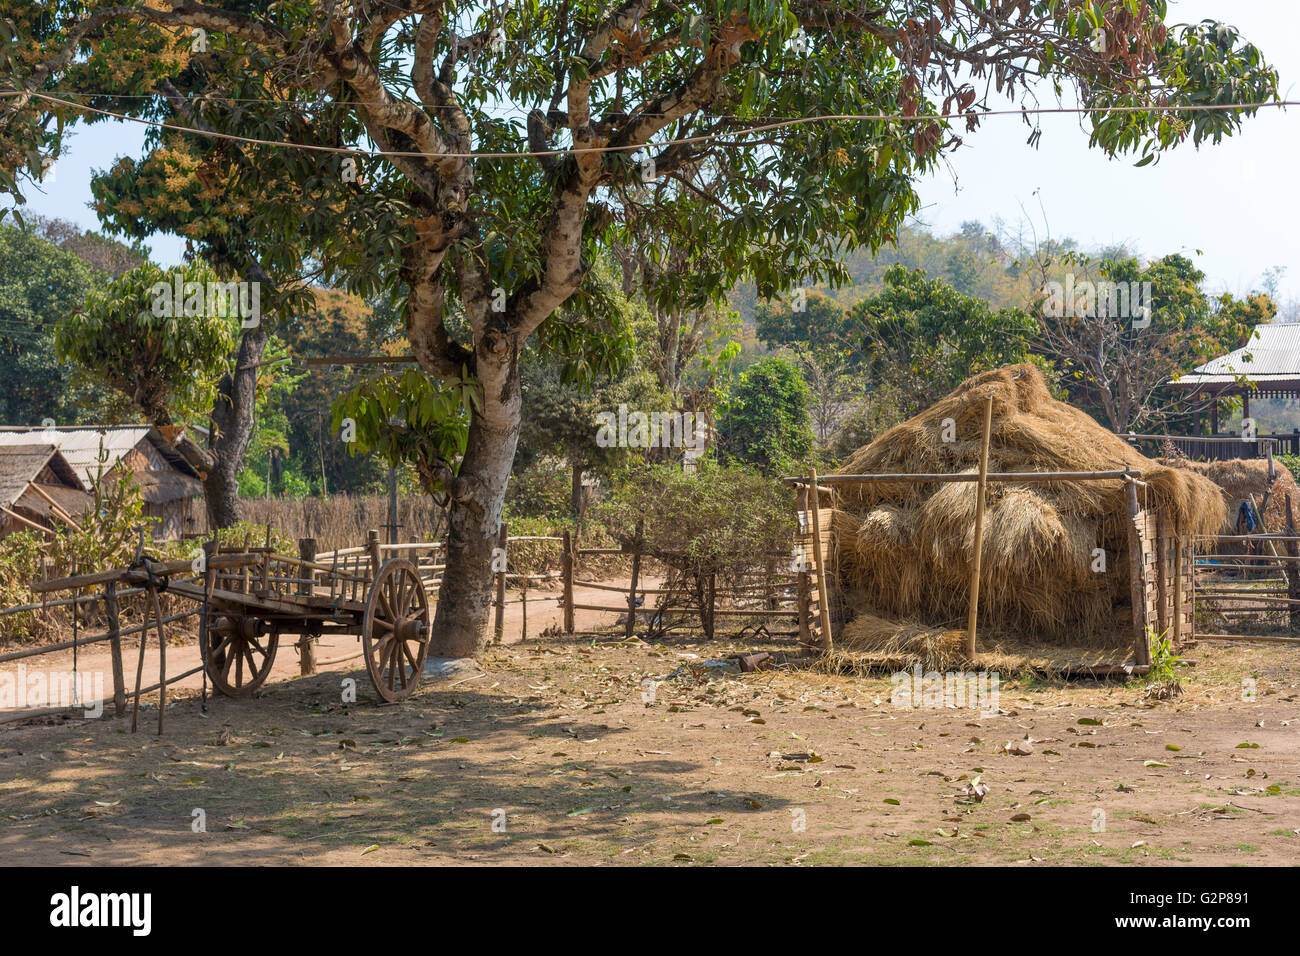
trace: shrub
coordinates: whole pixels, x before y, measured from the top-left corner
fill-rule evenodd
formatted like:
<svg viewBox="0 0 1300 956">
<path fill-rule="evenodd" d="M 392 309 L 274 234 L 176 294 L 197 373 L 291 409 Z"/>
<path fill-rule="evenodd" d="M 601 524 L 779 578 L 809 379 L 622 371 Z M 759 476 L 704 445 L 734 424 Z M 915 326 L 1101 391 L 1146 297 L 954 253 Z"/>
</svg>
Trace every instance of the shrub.
<svg viewBox="0 0 1300 956">
<path fill-rule="evenodd" d="M 731 576 L 761 566 L 768 554 L 790 554 L 793 546 L 795 495 L 778 481 L 742 467 L 705 464 L 692 475 L 671 464 L 644 466 L 622 474 L 611 493 L 596 506 L 594 517 L 615 539 L 626 545 L 633 541 L 638 520 L 644 519 L 644 552 L 669 565 L 697 576 Z"/>
</svg>

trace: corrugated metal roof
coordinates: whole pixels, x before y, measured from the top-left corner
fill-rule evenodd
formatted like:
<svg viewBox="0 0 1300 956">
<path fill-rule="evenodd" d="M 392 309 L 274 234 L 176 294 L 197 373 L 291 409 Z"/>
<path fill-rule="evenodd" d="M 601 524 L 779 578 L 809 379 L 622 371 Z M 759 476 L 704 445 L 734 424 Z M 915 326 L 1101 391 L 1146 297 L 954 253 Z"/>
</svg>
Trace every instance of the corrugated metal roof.
<svg viewBox="0 0 1300 956">
<path fill-rule="evenodd" d="M 55 444 L 86 487 L 90 487 L 100 470 L 102 448 L 103 460 L 103 471 L 106 475 L 132 450 L 148 439 L 173 468 L 189 477 L 197 477 L 195 472 L 157 430 L 147 425 L 126 425 L 97 428 L 24 428 L 0 427 L 0 447 L 46 441 Z"/>
<path fill-rule="evenodd" d="M 1243 375 L 1253 382 L 1287 381 L 1300 379 L 1300 323 L 1259 324 L 1246 345 L 1227 354 L 1213 359 L 1171 383 L 1181 385 L 1230 384 Z"/>
</svg>

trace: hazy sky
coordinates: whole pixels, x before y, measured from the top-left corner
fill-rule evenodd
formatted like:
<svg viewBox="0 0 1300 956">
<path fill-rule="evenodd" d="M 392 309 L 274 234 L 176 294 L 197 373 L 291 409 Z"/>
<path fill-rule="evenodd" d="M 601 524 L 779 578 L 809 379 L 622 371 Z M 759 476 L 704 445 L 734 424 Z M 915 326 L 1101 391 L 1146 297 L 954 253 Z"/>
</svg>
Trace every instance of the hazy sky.
<svg viewBox="0 0 1300 956">
<path fill-rule="evenodd" d="M 940 232 L 954 232 L 963 220 L 978 219 L 988 226 L 995 215 L 1013 223 L 1027 213 L 1042 237 L 1045 219 L 1054 237 L 1072 236 L 1088 247 L 1125 243 L 1147 258 L 1177 251 L 1192 253 L 1214 291 L 1244 292 L 1259 287 L 1263 271 L 1273 265 L 1289 267 L 1280 285 L 1280 298 L 1300 297 L 1300 199 L 1287 183 L 1295 178 L 1300 145 L 1300 108 L 1269 108 L 1246 120 L 1241 131 L 1216 146 L 1174 148 L 1146 167 L 1133 168 L 1134 158 L 1112 160 L 1087 145 L 1087 133 L 1076 116 L 1042 116 L 1043 134 L 1036 149 L 1025 144 L 1030 131 L 1019 118 L 988 120 L 948 157 L 947 170 L 922 182 L 919 190 L 925 206 L 920 218 Z M 1169 23 L 1193 23 L 1208 18 L 1229 22 L 1262 50 L 1267 61 L 1278 71 L 1283 99 L 1300 99 L 1300 2 L 1290 0 L 1171 0 Z"/>
<path fill-rule="evenodd" d="M 1146 258 L 1180 250 L 1193 256 L 1209 278 L 1210 290 L 1240 294 L 1260 286 L 1262 273 L 1271 266 L 1288 267 L 1280 285 L 1282 299 L 1300 298 L 1300 200 L 1291 186 L 1300 152 L 1300 111 L 1271 108 L 1246 121 L 1243 131 L 1216 146 L 1176 148 L 1145 168 L 1133 168 L 1133 158 L 1112 161 L 1087 146 L 1087 135 L 1076 116 L 1043 116 L 1043 135 L 1036 149 L 1025 144 L 1029 130 L 1018 117 L 991 118 L 946 160 L 944 170 L 918 184 L 924 207 L 920 219 L 940 233 L 955 231 L 963 220 L 979 219 L 989 226 L 996 215 L 1012 224 L 1027 214 L 1041 235 L 1072 236 L 1088 247 L 1125 243 Z M 1171 24 L 1219 18 L 1237 26 L 1279 72 L 1283 96 L 1300 98 L 1300 1 L 1286 0 L 1171 0 Z M 118 155 L 139 155 L 144 129 L 135 124 L 107 123 L 78 130 L 43 195 L 32 189 L 27 210 L 98 229 L 97 219 L 87 206 L 92 168 L 107 168 Z M 165 265 L 179 261 L 183 242 L 161 234 L 150 242 L 154 257 Z M 1043 106 L 1053 105 L 1048 90 Z"/>
</svg>

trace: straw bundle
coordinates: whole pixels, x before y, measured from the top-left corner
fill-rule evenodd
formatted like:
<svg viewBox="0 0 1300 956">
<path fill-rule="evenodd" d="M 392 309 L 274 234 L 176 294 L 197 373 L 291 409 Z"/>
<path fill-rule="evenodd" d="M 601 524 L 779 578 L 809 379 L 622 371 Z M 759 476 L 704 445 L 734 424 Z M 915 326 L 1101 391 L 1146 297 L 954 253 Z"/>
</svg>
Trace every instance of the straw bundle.
<svg viewBox="0 0 1300 956">
<path fill-rule="evenodd" d="M 992 483 L 989 488 L 981 564 L 981 622 L 996 632 L 1072 644 L 1129 640 L 1128 503 L 1123 480 Z M 989 468 L 991 472 L 1136 470 L 1149 485 L 1141 495 L 1148 506 L 1160 507 L 1183 533 L 1202 534 L 1217 531 L 1225 521 L 1225 501 L 1212 482 L 1188 470 L 1169 467 L 1146 458 L 1084 413 L 1052 397 L 1039 369 L 1020 364 L 977 375 L 922 413 L 888 431 L 847 458 L 842 473 L 973 473 L 978 467 L 985 397 L 994 399 Z M 950 627 L 965 620 L 977 492 L 976 483 L 880 482 L 839 486 L 840 504 L 832 522 L 845 598 L 858 615 L 884 615 L 908 620 L 913 628 Z M 854 626 L 853 644 L 880 642 L 879 627 Z M 1098 547 L 1105 553 L 1105 572 L 1093 570 Z"/>
<path fill-rule="evenodd" d="M 1286 533 L 1286 498 L 1290 497 L 1295 518 L 1300 522 L 1300 489 L 1290 471 L 1279 462 L 1275 464 L 1274 480 L 1270 482 L 1268 472 L 1268 462 L 1262 459 L 1201 462 L 1184 459 L 1158 459 L 1161 464 L 1183 469 L 1208 478 L 1222 490 L 1227 508 L 1227 518 L 1221 533 L 1234 534 L 1237 508 L 1253 494 L 1257 507 L 1263 508 L 1263 529 L 1271 533 Z"/>
</svg>

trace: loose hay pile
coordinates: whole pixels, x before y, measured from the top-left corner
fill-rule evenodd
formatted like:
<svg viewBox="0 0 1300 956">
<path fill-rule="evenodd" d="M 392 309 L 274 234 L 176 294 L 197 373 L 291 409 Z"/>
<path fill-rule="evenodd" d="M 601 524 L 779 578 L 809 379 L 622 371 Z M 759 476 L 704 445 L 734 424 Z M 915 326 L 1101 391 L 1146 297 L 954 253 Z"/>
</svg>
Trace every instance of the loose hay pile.
<svg viewBox="0 0 1300 956">
<path fill-rule="evenodd" d="M 1239 505 L 1253 495 L 1257 507 L 1262 509 L 1263 529 L 1271 533 L 1286 533 L 1286 498 L 1291 498 L 1294 516 L 1300 519 L 1300 487 L 1288 469 L 1280 463 L 1275 464 L 1274 479 L 1270 483 L 1267 460 L 1263 459 L 1202 462 L 1185 459 L 1161 458 L 1158 463 L 1187 470 L 1207 478 L 1220 488 L 1225 498 L 1226 520 L 1219 533 L 1236 534 L 1235 519 Z"/>
<path fill-rule="evenodd" d="M 1123 480 L 990 483 L 983 541 L 980 607 L 981 645 L 990 650 L 995 640 L 1117 647 L 1131 643 L 1127 496 Z M 842 473 L 956 473 L 978 471 L 985 397 L 993 396 L 990 472 L 1137 470 L 1149 487 L 1139 494 L 1149 506 L 1160 506 L 1183 535 L 1213 533 L 1225 522 L 1225 502 L 1215 484 L 1191 471 L 1167 467 L 1145 457 L 1084 413 L 1051 397 L 1040 370 L 1026 363 L 979 374 L 922 413 L 888 431 L 848 458 Z M 951 659 L 957 630 L 965 627 L 977 484 L 880 482 L 842 486 L 833 522 L 839 575 L 850 616 L 839 639 L 841 648 L 896 652 L 906 649 L 927 667 Z M 1095 548 L 1105 550 L 1106 573 L 1093 571 Z M 947 418 L 955 424 L 955 441 L 943 442 Z"/>
</svg>

